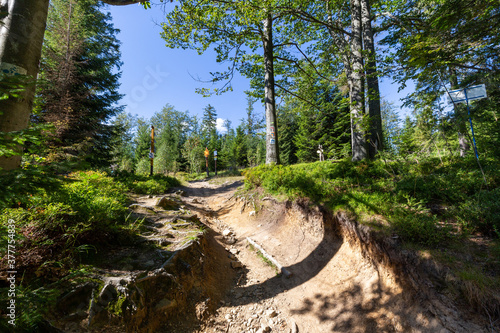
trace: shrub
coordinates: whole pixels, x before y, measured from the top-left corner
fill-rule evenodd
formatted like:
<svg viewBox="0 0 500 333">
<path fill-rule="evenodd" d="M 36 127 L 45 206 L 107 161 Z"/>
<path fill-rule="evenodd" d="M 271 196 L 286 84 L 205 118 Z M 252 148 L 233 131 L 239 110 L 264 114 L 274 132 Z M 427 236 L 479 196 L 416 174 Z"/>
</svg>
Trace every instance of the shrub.
<svg viewBox="0 0 500 333">
<path fill-rule="evenodd" d="M 181 185 L 179 180 L 173 177 L 156 174 L 151 177 L 147 176 L 131 174 L 132 173 L 120 173 L 114 178 L 127 187 L 127 190 L 137 194 L 161 194 L 166 192 L 169 188 L 179 186 Z"/>
<path fill-rule="evenodd" d="M 496 188 L 491 190 L 484 190 L 480 192 L 474 197 L 469 197 L 461 203 L 460 203 L 456 209 L 457 220 L 468 233 L 478 231 L 491 236 L 496 236 L 500 238 L 500 188 Z"/>
<path fill-rule="evenodd" d="M 123 221 L 126 215 L 127 209 L 125 206 L 127 198 L 126 195 L 127 188 L 123 184 L 114 181 L 114 179 L 108 176 L 103 172 L 90 171 L 71 173 L 69 176 L 73 181 L 64 185 L 59 196 L 59 200 L 69 205 L 75 212 L 77 219 L 87 222 L 97 221 L 103 223 L 112 223 L 118 221 Z"/>
<path fill-rule="evenodd" d="M 492 190 L 485 190 L 483 178 L 476 164 L 466 159 L 457 161 L 452 159 L 443 161 L 431 158 L 418 163 L 406 162 L 363 161 L 356 163 L 346 160 L 331 162 L 319 162 L 286 166 L 261 166 L 246 170 L 244 174 L 247 189 L 260 186 L 274 194 L 284 194 L 291 199 L 298 197 L 307 197 L 318 203 L 326 204 L 333 209 L 345 209 L 357 215 L 361 223 L 363 218 L 372 214 L 382 214 L 389 223 L 390 227 L 402 237 L 413 242 L 429 245 L 436 245 L 445 238 L 452 235 L 447 225 L 456 220 L 460 223 L 465 234 L 479 231 L 484 234 L 500 236 L 500 205 L 499 172 L 493 167 L 496 161 L 486 161 L 484 168 Z M 438 207 L 432 214 L 428 207 Z"/>
</svg>

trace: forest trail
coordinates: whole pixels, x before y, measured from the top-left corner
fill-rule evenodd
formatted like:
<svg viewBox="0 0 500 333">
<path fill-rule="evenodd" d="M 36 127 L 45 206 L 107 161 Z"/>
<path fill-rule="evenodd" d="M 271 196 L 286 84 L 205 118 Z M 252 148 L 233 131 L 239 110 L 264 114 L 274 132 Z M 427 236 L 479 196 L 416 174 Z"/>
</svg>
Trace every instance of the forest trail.
<svg viewBox="0 0 500 333">
<path fill-rule="evenodd" d="M 218 286 L 228 290 L 215 313 L 203 319 L 203 325 L 195 329 L 180 326 L 170 327 L 170 331 L 181 332 L 309 332 L 462 332 L 481 331 L 478 326 L 462 322 L 454 309 L 449 309 L 449 317 L 436 314 L 435 306 L 423 303 L 415 293 L 405 292 L 394 274 L 388 270 L 375 266 L 354 247 L 340 237 L 331 222 L 317 209 L 294 203 L 279 203 L 269 197 L 252 203 L 237 194 L 237 190 L 242 184 L 241 179 L 233 179 L 221 184 L 211 184 L 206 181 L 192 182 L 182 189 L 185 193 L 184 202 L 190 210 L 197 213 L 201 221 L 217 232 L 216 240 L 225 247 L 235 266 L 221 265 L 221 273 L 237 274 L 233 285 Z M 293 275 L 288 278 L 277 274 L 277 270 L 262 259 L 248 242 L 247 236 L 259 244 Z"/>
</svg>

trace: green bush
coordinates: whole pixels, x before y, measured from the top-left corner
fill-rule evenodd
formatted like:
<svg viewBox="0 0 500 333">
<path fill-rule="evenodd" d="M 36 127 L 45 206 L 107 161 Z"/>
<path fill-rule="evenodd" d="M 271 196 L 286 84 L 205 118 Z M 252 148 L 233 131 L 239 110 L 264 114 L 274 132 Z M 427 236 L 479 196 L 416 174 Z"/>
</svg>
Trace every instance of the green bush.
<svg viewBox="0 0 500 333">
<path fill-rule="evenodd" d="M 458 205 L 456 209 L 456 216 L 463 229 L 469 233 L 478 231 L 491 236 L 496 236 L 500 238 L 500 188 L 496 188 L 491 190 L 483 190 L 473 197 L 469 197 Z"/>
<path fill-rule="evenodd" d="M 114 178 L 125 186 L 126 186 L 128 191 L 138 194 L 162 194 L 166 192 L 169 188 L 179 186 L 181 185 L 180 181 L 176 178 L 173 177 L 156 174 L 151 177 L 143 175 L 138 175 L 130 173 L 122 172 Z"/>
<path fill-rule="evenodd" d="M 127 189 L 126 186 L 114 180 L 103 172 L 89 171 L 82 171 L 70 174 L 69 178 L 74 181 L 68 183 L 63 186 L 58 196 L 60 201 L 69 205 L 75 212 L 76 218 L 82 221 L 89 222 L 97 221 L 101 223 L 113 223 L 124 220 L 127 211 L 126 204 L 127 199 L 126 194 Z"/>
<path fill-rule="evenodd" d="M 247 189 L 261 186 L 272 194 L 283 194 L 292 199 L 299 197 L 307 197 L 320 204 L 325 204 L 333 209 L 345 209 L 355 214 L 362 223 L 364 217 L 376 214 L 383 215 L 389 223 L 391 228 L 403 238 L 414 242 L 435 245 L 452 234 L 448 226 L 458 220 L 465 234 L 479 231 L 485 234 L 500 236 L 500 205 L 499 172 L 495 168 L 496 161 L 485 161 L 484 167 L 491 189 L 486 191 L 482 175 L 473 160 L 467 159 L 441 161 L 435 157 L 417 163 L 396 161 L 386 162 L 379 160 L 354 163 L 349 160 L 330 162 L 319 162 L 286 166 L 261 166 L 245 170 L 244 175 Z M 434 214 L 430 212 L 430 207 L 438 207 Z"/>
<path fill-rule="evenodd" d="M 49 289 L 42 287 L 34 289 L 22 286 L 17 286 L 16 291 L 16 309 L 15 330 L 12 330 L 13 327 L 4 320 L 0 321 L 0 332 L 24 332 L 28 333 L 33 332 L 43 332 L 47 330 L 47 328 L 44 324 L 44 316 L 48 314 L 50 310 L 54 305 L 60 292 L 54 289 Z M 3 304 L 8 304 L 9 300 L 7 297 L 9 289 L 5 288 L 0 288 L 0 302 Z M 23 310 L 24 309 L 29 309 L 29 311 Z"/>
</svg>

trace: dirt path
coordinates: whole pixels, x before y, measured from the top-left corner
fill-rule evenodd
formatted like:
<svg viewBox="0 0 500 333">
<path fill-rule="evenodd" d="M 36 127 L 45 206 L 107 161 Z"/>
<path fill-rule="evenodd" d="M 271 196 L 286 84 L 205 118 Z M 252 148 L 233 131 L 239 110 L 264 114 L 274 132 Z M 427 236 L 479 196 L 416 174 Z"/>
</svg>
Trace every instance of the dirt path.
<svg viewBox="0 0 500 333">
<path fill-rule="evenodd" d="M 259 201 L 256 212 L 252 205 L 245 205 L 242 199 L 235 197 L 235 192 L 243 182 L 234 180 L 218 185 L 211 184 L 205 181 L 194 182 L 182 189 L 187 193 L 184 200 L 189 208 L 200 216 L 202 220 L 219 234 L 216 238 L 228 251 L 233 258 L 235 268 L 224 267 L 220 269 L 237 269 L 238 282 L 232 286 L 218 309 L 197 332 L 383 332 L 450 332 L 450 327 L 455 327 L 451 331 L 460 332 L 470 330 L 459 324 L 446 322 L 433 315 L 433 308 L 422 303 L 418 296 L 405 294 L 391 273 L 376 267 L 362 257 L 360 253 L 337 235 L 329 219 L 317 209 L 289 204 L 279 204 L 272 199 Z M 247 236 L 257 242 L 293 275 L 289 278 L 278 275 L 276 269 L 264 261 L 248 243 Z"/>
</svg>

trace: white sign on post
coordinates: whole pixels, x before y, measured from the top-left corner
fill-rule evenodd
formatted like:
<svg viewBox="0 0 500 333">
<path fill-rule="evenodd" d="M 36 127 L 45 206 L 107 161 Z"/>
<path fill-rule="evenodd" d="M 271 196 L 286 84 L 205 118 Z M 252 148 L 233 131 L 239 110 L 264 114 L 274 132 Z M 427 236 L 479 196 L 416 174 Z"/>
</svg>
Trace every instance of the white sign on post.
<svg viewBox="0 0 500 333">
<path fill-rule="evenodd" d="M 485 98 L 487 97 L 486 89 L 484 84 L 481 85 L 473 86 L 463 89 L 454 90 L 448 92 L 448 103 L 464 103 L 468 100 L 470 101 Z"/>
</svg>

